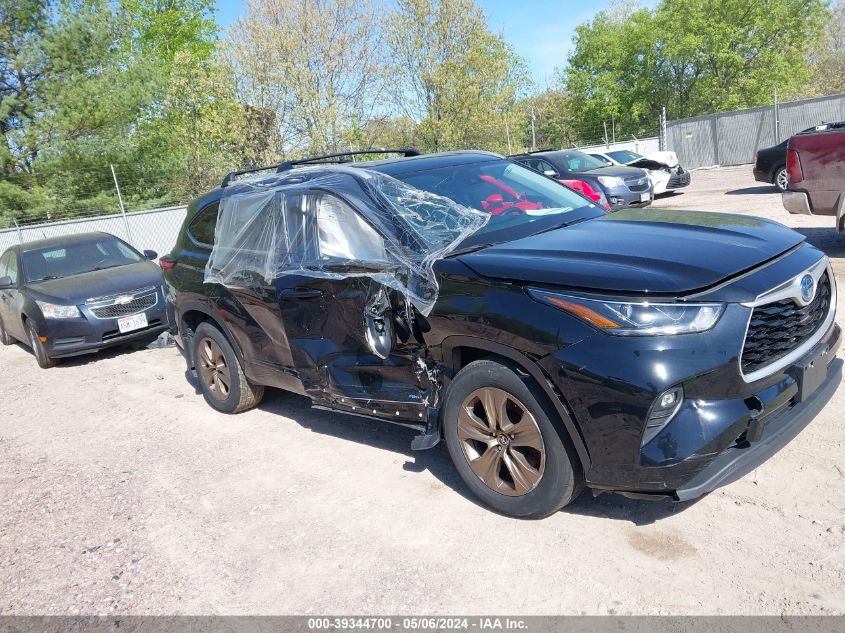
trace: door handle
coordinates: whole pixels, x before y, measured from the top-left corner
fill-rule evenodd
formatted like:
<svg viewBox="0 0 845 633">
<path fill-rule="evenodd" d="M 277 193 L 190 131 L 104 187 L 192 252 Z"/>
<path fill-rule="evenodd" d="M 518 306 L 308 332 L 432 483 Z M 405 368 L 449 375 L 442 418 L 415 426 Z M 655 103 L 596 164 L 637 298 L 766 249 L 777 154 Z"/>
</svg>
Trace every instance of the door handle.
<svg viewBox="0 0 845 633">
<path fill-rule="evenodd" d="M 282 299 L 294 299 L 315 298 L 320 297 L 324 294 L 321 290 L 308 288 L 286 288 L 281 290 L 280 295 Z"/>
</svg>

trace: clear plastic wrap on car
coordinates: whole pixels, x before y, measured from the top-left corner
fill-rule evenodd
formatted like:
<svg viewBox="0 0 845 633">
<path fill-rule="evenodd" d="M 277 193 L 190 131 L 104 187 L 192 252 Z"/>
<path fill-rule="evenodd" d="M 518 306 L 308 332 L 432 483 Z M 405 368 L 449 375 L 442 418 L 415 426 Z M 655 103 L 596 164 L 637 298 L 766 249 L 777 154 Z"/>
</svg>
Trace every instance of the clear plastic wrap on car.
<svg viewBox="0 0 845 633">
<path fill-rule="evenodd" d="M 428 316 L 436 300 L 439 288 L 433 269 L 434 262 L 446 256 L 487 222 L 488 215 L 458 204 L 447 198 L 422 191 L 377 171 L 339 166 L 293 169 L 280 175 L 238 181 L 229 187 L 220 202 L 213 249 L 205 270 L 204 281 L 234 288 L 268 284 L 287 274 L 322 279 L 341 279 L 357 276 L 365 276 L 404 295 L 420 313 Z"/>
</svg>

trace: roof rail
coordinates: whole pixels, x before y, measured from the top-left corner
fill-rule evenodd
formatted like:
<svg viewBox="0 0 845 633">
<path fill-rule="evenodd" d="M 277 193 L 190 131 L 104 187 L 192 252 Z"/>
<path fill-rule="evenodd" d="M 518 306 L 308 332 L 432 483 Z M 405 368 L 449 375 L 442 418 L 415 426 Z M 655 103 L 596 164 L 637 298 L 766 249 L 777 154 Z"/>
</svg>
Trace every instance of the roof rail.
<svg viewBox="0 0 845 633">
<path fill-rule="evenodd" d="M 508 158 L 519 156 L 531 155 L 532 154 L 548 152 L 555 151 L 562 151 L 557 148 L 552 147 L 548 148 L 544 148 L 523 152 L 507 155 Z"/>
<path fill-rule="evenodd" d="M 266 170 L 273 170 L 277 173 L 282 173 L 298 165 L 317 164 L 336 164 L 350 162 L 349 158 L 360 155 L 375 154 L 400 154 L 406 157 L 419 156 L 422 152 L 412 147 L 396 149 L 376 149 L 358 150 L 318 156 L 283 162 L 278 164 L 235 171 L 229 173 L 224 177 L 220 188 L 224 188 L 239 176 Z"/>
</svg>

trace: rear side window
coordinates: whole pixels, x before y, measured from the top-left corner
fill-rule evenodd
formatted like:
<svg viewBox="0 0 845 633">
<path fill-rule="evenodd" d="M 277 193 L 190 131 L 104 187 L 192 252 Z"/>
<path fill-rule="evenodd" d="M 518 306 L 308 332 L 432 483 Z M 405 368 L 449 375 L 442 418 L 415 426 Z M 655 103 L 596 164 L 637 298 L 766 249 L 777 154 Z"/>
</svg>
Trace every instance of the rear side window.
<svg viewBox="0 0 845 633">
<path fill-rule="evenodd" d="M 213 245 L 218 212 L 218 201 L 208 205 L 202 209 L 195 215 L 188 228 L 189 237 L 196 243 L 209 246 Z"/>
</svg>

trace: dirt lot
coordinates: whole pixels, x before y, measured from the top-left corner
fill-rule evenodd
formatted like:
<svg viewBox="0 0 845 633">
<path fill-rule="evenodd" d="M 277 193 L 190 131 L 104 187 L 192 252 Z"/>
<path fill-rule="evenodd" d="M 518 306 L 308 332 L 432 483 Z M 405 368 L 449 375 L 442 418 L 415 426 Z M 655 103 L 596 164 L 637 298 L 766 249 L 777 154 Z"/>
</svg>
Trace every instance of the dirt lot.
<svg viewBox="0 0 845 633">
<path fill-rule="evenodd" d="M 503 519 L 476 504 L 454 474 L 444 447 L 421 453 L 410 452 L 411 431 L 310 409 L 305 399 L 272 391 L 259 409 L 233 418 L 217 414 L 204 404 L 184 375 L 184 364 L 176 348 L 116 353 L 65 363 L 50 371 L 39 370 L 25 347 L 0 348 L 0 614 L 132 613 L 137 614 L 443 613 L 580 614 L 632 613 L 759 614 L 845 613 L 845 459 L 844 390 L 793 443 L 749 476 L 694 503 L 681 506 L 584 495 L 571 507 L 542 522 Z M 831 221 L 787 216 L 772 189 L 757 186 L 748 167 L 695 172 L 688 192 L 657 202 L 661 206 L 759 213 L 796 226 L 835 257 L 843 257 L 845 238 L 834 239 Z"/>
</svg>

